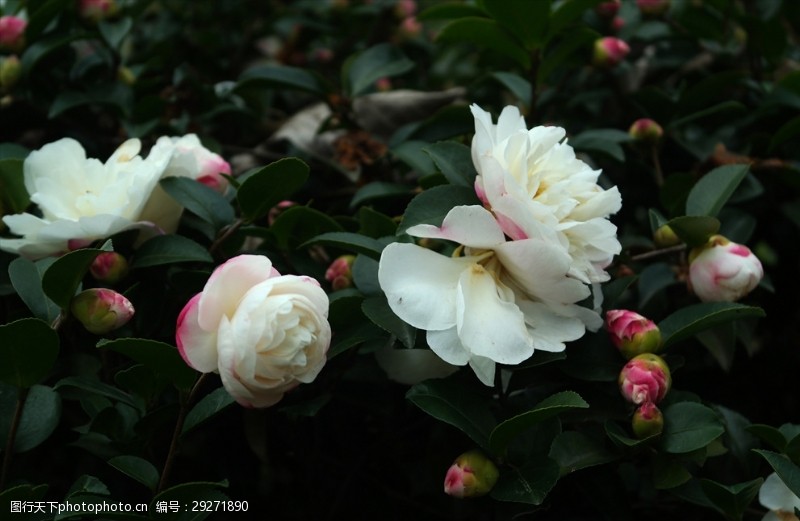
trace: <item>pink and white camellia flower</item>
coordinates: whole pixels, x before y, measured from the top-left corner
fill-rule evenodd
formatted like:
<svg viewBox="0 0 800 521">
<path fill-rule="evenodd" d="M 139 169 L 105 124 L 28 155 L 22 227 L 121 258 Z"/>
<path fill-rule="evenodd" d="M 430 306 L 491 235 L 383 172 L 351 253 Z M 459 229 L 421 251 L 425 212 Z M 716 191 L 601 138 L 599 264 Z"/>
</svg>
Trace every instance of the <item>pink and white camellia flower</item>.
<svg viewBox="0 0 800 521">
<path fill-rule="evenodd" d="M 528 130 L 519 110 L 512 106 L 505 107 L 495 126 L 490 115 L 475 104 L 470 108 L 475 119 L 475 134 L 472 144 L 472 158 L 478 174 L 474 185 L 479 198 L 494 214 L 504 233 L 514 240 L 534 238 L 559 246 L 570 256 L 568 275 L 586 283 L 604 282 L 610 278 L 604 269 L 622 249 L 616 235 L 616 227 L 607 218 L 621 208 L 621 198 L 617 188 L 604 189 L 597 184 L 600 173 L 576 157 L 573 149 L 564 140 L 564 128 L 539 126 Z"/>
<path fill-rule="evenodd" d="M 250 407 L 268 407 L 278 402 L 286 392 L 300 384 L 312 382 L 324 366 L 332 332 L 327 320 L 329 299 L 316 280 L 304 276 L 280 275 L 267 257 L 255 255 L 240 255 L 219 266 L 212 274 L 203 290 L 188 302 L 178 317 L 176 335 L 178 349 L 187 364 L 203 373 L 218 372 L 225 388 L 240 404 Z"/>
<path fill-rule="evenodd" d="M 766 479 L 761 486 L 759 493 L 759 501 L 761 505 L 770 510 L 762 519 L 762 521 L 800 521 L 794 513 L 796 509 L 800 509 L 800 498 L 793 493 L 780 478 L 776 473 L 772 473 Z"/>
<path fill-rule="evenodd" d="M 694 292 L 703 302 L 714 302 L 723 301 L 730 302 L 737 301 L 751 292 L 758 284 L 764 276 L 763 268 L 758 258 L 746 246 L 732 242 L 719 234 L 711 237 L 705 245 L 692 251 L 690 255 L 690 281 Z"/>
<path fill-rule="evenodd" d="M 82 246 L 130 228 L 147 225 L 141 215 L 146 202 L 170 159 L 172 149 L 161 146 L 154 146 L 145 160 L 139 156 L 140 146 L 139 139 L 131 139 L 123 143 L 103 165 L 98 159 L 87 158 L 83 147 L 73 139 L 63 138 L 29 154 L 24 163 L 24 182 L 32 202 L 38 205 L 43 217 L 27 213 L 4 216 L 3 220 L 12 233 L 22 236 L 18 239 L 0 239 L 0 249 L 34 259 L 63 253 L 75 246 Z"/>
<path fill-rule="evenodd" d="M 416 237 L 446 239 L 460 244 L 457 255 L 447 257 L 413 244 L 393 243 L 385 248 L 380 259 L 378 278 L 390 306 L 401 319 L 413 326 L 427 331 L 427 341 L 434 353 L 450 364 L 461 366 L 469 364 L 483 384 L 494 385 L 495 363 L 515 365 L 529 358 L 535 350 L 563 351 L 565 342 L 581 338 L 586 328 L 597 329 L 603 322 L 595 312 L 574 304 L 589 296 L 589 287 L 568 276 L 570 257 L 559 245 L 537 238 L 507 241 L 500 226 L 489 211 L 480 206 L 457 206 L 448 213 L 441 226 L 419 225 L 408 228 L 407 233 Z"/>
<path fill-rule="evenodd" d="M 630 360 L 622 369 L 618 381 L 622 395 L 630 402 L 639 405 L 648 402 L 658 403 L 664 398 L 671 386 L 671 375 L 668 366 L 661 357 L 650 353 L 646 353 L 637 356 Z"/>
</svg>

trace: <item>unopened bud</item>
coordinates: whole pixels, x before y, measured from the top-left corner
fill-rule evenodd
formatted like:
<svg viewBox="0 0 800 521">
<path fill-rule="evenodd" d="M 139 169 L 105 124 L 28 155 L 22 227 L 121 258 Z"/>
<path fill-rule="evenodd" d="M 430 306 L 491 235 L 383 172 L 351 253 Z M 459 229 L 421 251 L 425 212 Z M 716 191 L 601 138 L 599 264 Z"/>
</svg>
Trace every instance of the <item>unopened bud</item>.
<svg viewBox="0 0 800 521">
<path fill-rule="evenodd" d="M 659 16 L 664 14 L 670 8 L 670 0 L 636 0 L 636 3 L 641 13 L 646 16 Z"/>
<path fill-rule="evenodd" d="M 408 38 L 412 38 L 418 36 L 422 31 L 422 24 L 413 16 L 409 16 L 402 21 L 400 25 L 399 31 L 401 36 Z"/>
<path fill-rule="evenodd" d="M 134 309 L 131 303 L 122 295 L 112 290 L 103 288 L 93 288 L 82 292 L 73 298 L 70 305 L 71 312 L 84 326 L 87 330 L 97 335 L 101 335 L 117 329 L 126 324 L 134 316 Z"/>
<path fill-rule="evenodd" d="M 667 393 L 671 385 L 671 374 L 665 361 L 657 355 L 650 353 L 646 353 L 636 356 L 625 365 L 620 373 L 618 381 L 622 395 L 630 402 L 639 405 L 648 402 L 659 403 Z"/>
<path fill-rule="evenodd" d="M 662 337 L 659 329 L 654 322 L 632 311 L 624 310 L 609 310 L 606 314 L 606 325 L 613 343 L 625 358 L 630 359 L 642 353 L 658 353 L 662 346 Z"/>
<path fill-rule="evenodd" d="M 630 127 L 628 132 L 631 138 L 639 142 L 654 144 L 658 142 L 663 137 L 663 128 L 658 123 L 651 119 L 647 118 L 642 118 L 635 121 Z"/>
<path fill-rule="evenodd" d="M 691 250 L 690 257 L 689 278 L 693 292 L 704 302 L 735 302 L 750 293 L 759 283 L 765 274 L 760 261 L 746 246 L 732 242 L 720 235 L 713 235 L 705 245 Z"/>
<path fill-rule="evenodd" d="M 613 31 L 617 33 L 621 31 L 624 27 L 626 23 L 624 18 L 623 18 L 619 16 L 615 16 L 612 21 L 611 23 L 611 27 Z"/>
<path fill-rule="evenodd" d="M 399 18 L 406 18 L 415 15 L 417 10 L 417 5 L 415 0 L 398 0 L 395 6 L 394 11 L 395 15 Z"/>
<path fill-rule="evenodd" d="M 217 154 L 212 154 L 202 158 L 198 157 L 200 172 L 197 178 L 197 181 L 213 189 L 221 194 L 225 193 L 229 185 L 229 181 L 223 174 L 230 176 L 232 171 L 230 164 Z"/>
<path fill-rule="evenodd" d="M 658 435 L 663 431 L 664 423 L 663 415 L 657 406 L 652 402 L 645 402 L 635 411 L 632 421 L 632 427 L 634 434 L 638 439 L 642 439 Z"/>
<path fill-rule="evenodd" d="M 17 55 L 12 55 L 5 57 L 0 57 L 0 92 L 9 92 L 17 82 L 21 74 L 21 65 Z"/>
<path fill-rule="evenodd" d="M 96 280 L 110 285 L 114 285 L 125 277 L 128 272 L 128 263 L 125 257 L 115 252 L 105 252 L 100 254 L 95 258 L 90 267 L 90 273 Z"/>
<path fill-rule="evenodd" d="M 595 41 L 594 47 L 593 62 L 596 66 L 609 68 L 615 66 L 625 59 L 630 50 L 626 42 L 620 39 L 612 37 L 603 37 Z"/>
<path fill-rule="evenodd" d="M 497 481 L 499 474 L 498 470 L 494 463 L 479 450 L 471 450 L 458 457 L 448 470 L 444 482 L 444 492 L 449 495 L 460 498 L 483 496 L 491 490 Z"/>
<path fill-rule="evenodd" d="M 653 237 L 655 244 L 659 247 L 664 248 L 677 245 L 681 243 L 681 240 L 670 226 L 665 224 L 659 227 L 655 232 Z"/>
<path fill-rule="evenodd" d="M 115 16 L 118 10 L 118 7 L 115 0 L 80 0 L 79 5 L 79 13 L 81 17 L 94 23 L 98 23 L 99 22 Z"/>
<path fill-rule="evenodd" d="M 347 288 L 352 286 L 353 279 L 352 272 L 352 266 L 356 257 L 352 255 L 343 255 L 335 260 L 327 269 L 325 275 L 325 279 L 331 283 L 333 290 L 338 290 Z"/>
<path fill-rule="evenodd" d="M 129 68 L 124 66 L 120 66 L 117 70 L 117 79 L 124 84 L 129 86 L 133 86 L 136 82 L 136 76 L 133 71 Z"/>
<path fill-rule="evenodd" d="M 605 1 L 599 4 L 595 7 L 595 12 L 600 16 L 606 18 L 612 18 L 616 16 L 621 6 L 621 0 L 608 0 L 610 1 Z"/>
<path fill-rule="evenodd" d="M 0 51 L 4 50 L 14 52 L 19 52 L 25 47 L 25 30 L 27 26 L 27 21 L 20 17 L 12 15 L 0 16 Z"/>
</svg>

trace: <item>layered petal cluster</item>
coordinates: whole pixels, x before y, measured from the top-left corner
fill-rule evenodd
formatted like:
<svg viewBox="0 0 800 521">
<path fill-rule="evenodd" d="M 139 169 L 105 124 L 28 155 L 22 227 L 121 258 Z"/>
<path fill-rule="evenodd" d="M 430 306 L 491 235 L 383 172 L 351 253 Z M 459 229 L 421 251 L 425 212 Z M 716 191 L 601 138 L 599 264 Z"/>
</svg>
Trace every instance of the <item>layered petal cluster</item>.
<svg viewBox="0 0 800 521">
<path fill-rule="evenodd" d="M 475 121 L 475 134 L 472 144 L 472 158 L 478 173 L 475 184 L 479 198 L 494 214 L 506 235 L 513 239 L 535 238 L 561 246 L 570 256 L 569 275 L 586 283 L 604 282 L 610 278 L 604 269 L 622 249 L 616 235 L 616 227 L 607 218 L 621 208 L 621 196 L 616 186 L 606 190 L 597 184 L 600 171 L 594 170 L 576 157 L 573 148 L 566 143 L 564 128 L 540 126 L 528 129 L 517 107 L 507 106 L 500 115 L 497 124 L 493 124 L 491 115 L 473 104 L 471 108 Z"/>
<path fill-rule="evenodd" d="M 218 372 L 225 388 L 240 404 L 251 407 L 268 407 L 278 402 L 285 393 L 299 384 L 312 382 L 324 366 L 332 332 L 327 320 L 329 300 L 316 280 L 304 276 L 280 275 L 267 257 L 255 255 L 241 255 L 227 261 L 215 270 L 202 291 L 188 302 L 178 317 L 176 335 L 178 349 L 187 364 L 201 372 Z"/>
<path fill-rule="evenodd" d="M 469 364 L 483 384 L 494 385 L 495 363 L 518 364 L 530 357 L 535 350 L 560 351 L 565 348 L 564 342 L 581 338 L 587 326 L 596 330 L 603 322 L 595 312 L 575 304 L 591 295 L 588 286 L 568 275 L 571 259 L 563 247 L 539 238 L 531 238 L 509 241 L 493 215 L 482 206 L 457 206 L 448 213 L 441 226 L 419 225 L 409 228 L 406 232 L 416 237 L 444 239 L 461 244 L 459 255 L 447 257 L 413 244 L 395 243 L 386 247 L 381 258 L 378 275 L 380 284 L 387 296 L 389 304 L 398 316 L 413 326 L 427 331 L 427 341 L 432 350 L 447 363 L 461 366 Z"/>
</svg>

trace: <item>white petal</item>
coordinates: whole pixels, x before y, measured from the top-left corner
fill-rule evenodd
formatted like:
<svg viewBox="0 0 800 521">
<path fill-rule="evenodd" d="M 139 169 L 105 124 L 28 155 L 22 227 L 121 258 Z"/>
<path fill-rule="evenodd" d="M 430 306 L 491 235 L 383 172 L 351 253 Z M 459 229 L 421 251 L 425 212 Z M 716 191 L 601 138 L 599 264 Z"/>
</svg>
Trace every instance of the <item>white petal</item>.
<svg viewBox="0 0 800 521">
<path fill-rule="evenodd" d="M 430 225 L 418 225 L 411 227 L 407 230 L 408 234 L 419 237 L 433 238 L 450 240 L 470 247 L 488 249 L 505 241 L 504 233 L 490 212 L 481 206 L 475 205 L 457 206 L 450 210 L 443 221 L 441 227 Z"/>
<path fill-rule="evenodd" d="M 564 342 L 576 340 L 585 334 L 585 326 L 579 318 L 560 315 L 556 313 L 545 304 L 528 301 L 522 301 L 517 303 L 525 315 L 525 321 L 533 338 L 534 349 L 555 352 L 559 352 L 565 349 Z"/>
<path fill-rule="evenodd" d="M 477 356 L 470 359 L 469 365 L 473 370 L 480 381 L 488 386 L 493 386 L 494 384 L 496 366 L 495 362 L 487 358 Z"/>
<path fill-rule="evenodd" d="M 229 260 L 215 269 L 205 286 L 203 292 L 203 296 L 200 300 L 198 322 L 202 328 L 210 331 L 216 330 L 223 315 L 232 317 L 240 300 L 244 297 L 245 293 L 257 284 L 266 280 L 274 275 L 271 262 L 267 257 L 258 255 L 240 255 Z"/>
<path fill-rule="evenodd" d="M 784 483 L 776 473 L 772 473 L 766 478 L 759 491 L 759 502 L 765 507 L 774 511 L 780 510 L 786 512 L 793 513 L 795 507 L 800 508 L 800 501 Z"/>
<path fill-rule="evenodd" d="M 427 342 L 433 352 L 447 363 L 458 366 L 466 365 L 470 358 L 470 353 L 462 344 L 455 326 L 448 329 L 436 331 L 428 331 L 426 337 Z"/>
<path fill-rule="evenodd" d="M 203 373 L 216 372 L 218 368 L 217 337 L 217 331 L 204 331 L 197 322 L 198 312 L 198 304 L 201 294 L 197 294 L 187 303 L 179 315 L 176 328 L 176 340 L 179 352 L 189 366 Z"/>
</svg>

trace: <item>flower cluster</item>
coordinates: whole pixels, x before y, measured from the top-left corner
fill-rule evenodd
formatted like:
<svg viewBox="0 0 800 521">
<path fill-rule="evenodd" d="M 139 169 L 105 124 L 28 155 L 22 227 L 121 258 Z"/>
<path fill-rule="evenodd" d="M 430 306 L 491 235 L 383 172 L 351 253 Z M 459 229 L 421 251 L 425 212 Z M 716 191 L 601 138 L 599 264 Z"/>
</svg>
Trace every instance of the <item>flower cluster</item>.
<svg viewBox="0 0 800 521">
<path fill-rule="evenodd" d="M 22 237 L 17 239 L 0 239 L 0 249 L 34 259 L 60 254 L 128 229 L 156 226 L 167 231 L 174 231 L 183 208 L 161 191 L 157 181 L 168 176 L 186 176 L 202 181 L 212 177 L 216 187 L 222 184 L 220 173 L 230 174 L 230 166 L 219 156 L 204 148 L 195 135 L 179 138 L 161 137 L 152 148 L 146 158 L 140 157 L 141 144 L 138 139 L 131 139 L 123 143 L 104 164 L 93 158 L 87 158 L 85 150 L 77 141 L 65 137 L 29 154 L 24 163 L 24 183 L 32 202 L 38 206 L 42 217 L 29 213 L 4 216 L 3 220 L 11 232 Z"/>
<path fill-rule="evenodd" d="M 411 325 L 426 330 L 429 347 L 443 360 L 454 365 L 470 365 L 483 384 L 493 385 L 496 363 L 515 365 L 529 358 L 535 350 L 562 351 L 566 342 L 580 338 L 587 329 L 596 330 L 602 322 L 597 312 L 577 304 L 591 295 L 590 284 L 609 280 L 605 268 L 620 250 L 615 227 L 607 218 L 622 206 L 617 188 L 604 189 L 597 184 L 599 173 L 580 160 L 564 139 L 565 131 L 557 127 L 538 127 L 528 130 L 518 109 L 506 106 L 495 126 L 489 114 L 473 104 L 476 132 L 472 144 L 472 158 L 478 174 L 475 183 L 476 194 L 484 205 L 457 206 L 448 213 L 440 226 L 416 225 L 406 231 L 414 237 L 442 239 L 459 244 L 453 257 L 445 257 L 415 244 L 395 243 L 385 248 L 379 265 L 379 281 L 395 314 Z"/>
</svg>

